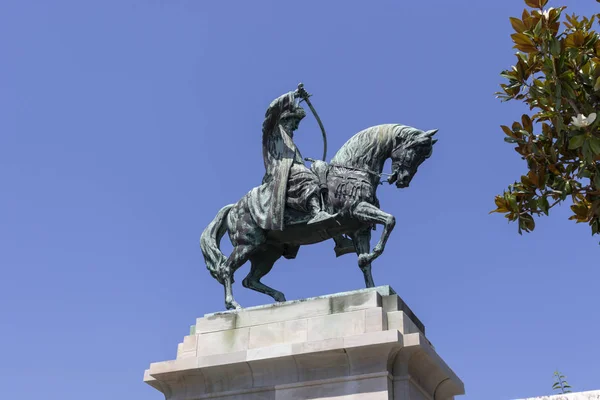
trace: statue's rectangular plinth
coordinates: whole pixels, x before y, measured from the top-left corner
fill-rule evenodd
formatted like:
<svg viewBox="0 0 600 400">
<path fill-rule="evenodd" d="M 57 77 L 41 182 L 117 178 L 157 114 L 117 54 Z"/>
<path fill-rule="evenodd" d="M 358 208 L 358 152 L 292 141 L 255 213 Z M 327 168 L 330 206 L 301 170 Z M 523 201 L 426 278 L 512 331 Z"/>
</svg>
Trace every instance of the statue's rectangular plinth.
<svg viewBox="0 0 600 400">
<path fill-rule="evenodd" d="M 212 399 L 242 400 L 361 399 L 377 400 L 450 399 L 465 392 L 463 383 L 437 354 L 424 335 L 424 326 L 388 285 L 375 288 L 245 309 L 205 315 L 196 324 L 178 347 L 176 360 L 152 363 L 143 380 L 163 393 L 168 400 L 189 400 Z"/>
</svg>

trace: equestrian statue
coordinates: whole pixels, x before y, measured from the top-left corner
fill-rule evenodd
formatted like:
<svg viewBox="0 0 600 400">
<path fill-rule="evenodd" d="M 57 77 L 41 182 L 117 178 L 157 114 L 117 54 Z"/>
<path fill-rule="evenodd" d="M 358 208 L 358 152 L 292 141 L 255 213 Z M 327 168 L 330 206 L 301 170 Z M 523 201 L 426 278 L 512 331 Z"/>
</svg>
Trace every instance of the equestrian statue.
<svg viewBox="0 0 600 400">
<path fill-rule="evenodd" d="M 250 271 L 242 283 L 244 287 L 269 295 L 277 302 L 287 301 L 284 294 L 262 283 L 261 279 L 269 273 L 278 258 L 294 259 L 301 246 L 333 239 L 337 257 L 354 251 L 358 256 L 358 265 L 364 276 L 366 287 L 375 287 L 371 272 L 371 263 L 384 252 L 386 243 L 395 224 L 395 217 L 381 210 L 376 194 L 382 175 L 388 175 L 387 182 L 399 188 L 408 187 L 419 166 L 431 156 L 437 130 L 424 131 L 399 124 L 382 124 L 365 129 L 351 137 L 328 163 L 326 161 L 326 135 L 322 123 L 309 99 L 310 95 L 300 83 L 297 89 L 275 99 L 267 109 L 262 128 L 262 145 L 265 173 L 261 185 L 252 189 L 236 203 L 223 207 L 201 235 L 200 246 L 209 272 L 225 288 L 225 304 L 227 309 L 242 308 L 234 299 L 232 288 L 235 271 L 248 261 L 252 264 Z M 300 102 L 306 102 L 319 123 L 325 142 L 323 160 L 304 159 L 293 141 L 295 131 L 306 114 Z M 228 257 L 220 251 L 220 241 L 227 232 L 234 249 Z M 377 224 L 383 225 L 383 231 L 375 248 L 370 249 L 371 233 Z M 383 174 L 384 163 L 391 158 L 392 174 Z M 310 168 L 305 167 L 305 161 L 313 161 Z"/>
</svg>

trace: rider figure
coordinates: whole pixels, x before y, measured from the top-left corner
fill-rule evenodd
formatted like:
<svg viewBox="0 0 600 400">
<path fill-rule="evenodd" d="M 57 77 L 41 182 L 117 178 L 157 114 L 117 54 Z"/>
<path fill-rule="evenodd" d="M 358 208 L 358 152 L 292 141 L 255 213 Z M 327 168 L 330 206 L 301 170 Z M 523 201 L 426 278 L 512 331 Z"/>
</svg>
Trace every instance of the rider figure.
<svg viewBox="0 0 600 400">
<path fill-rule="evenodd" d="M 286 206 L 311 215 L 310 224 L 326 220 L 333 217 L 324 210 L 324 206 L 321 202 L 319 183 L 318 177 L 304 165 L 304 161 L 293 141 L 293 134 L 306 114 L 303 108 L 296 103 L 296 99 L 309 95 L 301 88 L 293 92 L 286 93 L 273 101 L 266 112 L 265 119 L 263 123 L 263 157 L 266 171 L 262 182 L 272 188 L 269 211 L 270 211 L 266 229 L 275 230 L 284 230 L 284 211 Z"/>
<path fill-rule="evenodd" d="M 303 159 L 293 140 L 294 131 L 298 129 L 299 123 L 306 115 L 305 111 L 295 100 L 300 99 L 307 99 L 309 95 L 301 85 L 296 91 L 287 93 L 279 97 L 272 102 L 266 112 L 262 130 L 263 158 L 266 171 L 263 180 L 263 184 L 259 190 L 264 195 L 259 202 L 266 211 L 258 221 L 262 228 L 280 231 L 284 229 L 284 212 L 286 206 L 311 215 L 308 224 L 324 221 L 334 217 L 325 210 L 325 206 L 321 201 L 321 191 L 319 179 L 316 174 L 306 167 Z M 336 244 L 335 250 L 337 257 L 354 251 L 353 242 L 340 234 L 333 238 Z M 289 252 L 291 257 L 295 256 L 296 249 Z"/>
</svg>

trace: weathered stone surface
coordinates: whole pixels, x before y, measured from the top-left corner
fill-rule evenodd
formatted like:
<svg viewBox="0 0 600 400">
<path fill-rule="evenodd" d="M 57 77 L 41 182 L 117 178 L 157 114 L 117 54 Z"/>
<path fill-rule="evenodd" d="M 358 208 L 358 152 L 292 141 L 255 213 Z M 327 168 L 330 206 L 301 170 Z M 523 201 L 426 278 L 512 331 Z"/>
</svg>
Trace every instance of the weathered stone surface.
<svg viewBox="0 0 600 400">
<path fill-rule="evenodd" d="M 387 319 L 388 329 L 398 329 L 401 333 L 406 334 L 422 332 L 407 315 L 402 311 L 394 311 L 386 313 Z"/>
<path fill-rule="evenodd" d="M 285 321 L 254 326 L 250 326 L 249 349 L 278 345 L 279 344 L 306 342 L 308 333 L 308 319 L 296 319 L 298 320 Z"/>
<path fill-rule="evenodd" d="M 235 352 L 248 349 L 249 339 L 249 328 L 240 328 L 203 334 L 198 336 L 198 356 L 202 356 Z"/>
<path fill-rule="evenodd" d="M 232 329 L 236 327 L 237 314 L 233 313 L 224 314 L 220 314 L 208 315 L 202 318 L 198 318 L 197 320 L 195 332 L 197 334 L 220 331 L 225 330 Z"/>
<path fill-rule="evenodd" d="M 143 376 L 146 382 L 164 394 L 167 400 L 236 399 L 252 400 L 313 399 L 380 399 L 384 400 L 429 399 L 435 390 L 437 399 L 450 399 L 465 392 L 462 382 L 440 358 L 424 335 L 424 327 L 414 315 L 410 317 L 404 310 L 410 310 L 388 286 L 280 304 L 251 308 L 236 312 L 210 314 L 198 319 L 194 335 L 186 336 L 178 347 L 177 360 L 153 363 Z"/>
<path fill-rule="evenodd" d="M 397 294 L 394 293 L 382 299 L 383 305 L 384 310 L 388 312 L 397 311 L 401 311 L 405 313 L 408 317 L 423 334 L 425 334 L 425 327 L 423 323 L 419 320 L 413 312 L 406 304 Z"/>
<path fill-rule="evenodd" d="M 239 311 L 235 310 L 208 314 L 197 320 L 196 329 L 197 334 L 265 324 L 346 312 L 382 306 L 382 296 L 388 296 L 395 292 L 388 286 L 380 286 L 375 288 L 358 290 L 330 295 L 253 307 L 249 307 Z M 397 306 L 392 311 L 398 310 Z"/>
<path fill-rule="evenodd" d="M 387 313 L 384 312 L 382 307 L 377 307 L 375 308 L 370 308 L 365 310 L 365 332 L 373 332 L 385 330 L 388 330 L 388 322 Z"/>
</svg>

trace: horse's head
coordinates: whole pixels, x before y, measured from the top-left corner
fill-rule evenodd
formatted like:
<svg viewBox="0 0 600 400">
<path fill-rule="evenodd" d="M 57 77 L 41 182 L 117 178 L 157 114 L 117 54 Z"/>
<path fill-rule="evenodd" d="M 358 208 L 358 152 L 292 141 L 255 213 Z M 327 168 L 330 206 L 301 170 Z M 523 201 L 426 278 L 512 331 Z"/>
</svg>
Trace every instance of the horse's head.
<svg viewBox="0 0 600 400">
<path fill-rule="evenodd" d="M 395 146 L 391 154 L 393 175 L 387 180 L 391 184 L 396 183 L 397 188 L 403 188 L 408 187 L 418 168 L 432 153 L 433 145 L 438 141 L 432 138 L 438 130 L 422 131 L 414 128 L 406 127 L 402 127 L 396 136 L 395 141 Z"/>
</svg>

